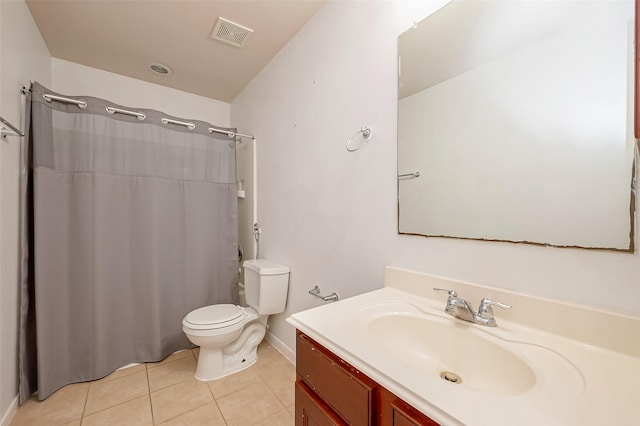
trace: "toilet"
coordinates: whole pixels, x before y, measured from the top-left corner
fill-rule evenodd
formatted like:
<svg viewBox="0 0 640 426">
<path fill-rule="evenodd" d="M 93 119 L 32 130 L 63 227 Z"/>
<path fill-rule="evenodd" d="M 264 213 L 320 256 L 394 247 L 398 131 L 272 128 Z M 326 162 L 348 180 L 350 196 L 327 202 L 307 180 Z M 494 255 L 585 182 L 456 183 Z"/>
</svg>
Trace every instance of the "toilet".
<svg viewBox="0 0 640 426">
<path fill-rule="evenodd" d="M 243 262 L 245 282 L 244 287 L 248 307 L 237 306 L 232 304 L 221 304 L 206 306 L 190 312 L 183 320 L 183 330 L 188 339 L 200 349 L 195 377 L 202 381 L 215 380 L 242 370 L 254 364 L 257 359 L 257 346 L 265 337 L 268 315 L 284 312 L 287 297 L 289 274 L 289 267 L 264 259 L 256 259 Z"/>
</svg>

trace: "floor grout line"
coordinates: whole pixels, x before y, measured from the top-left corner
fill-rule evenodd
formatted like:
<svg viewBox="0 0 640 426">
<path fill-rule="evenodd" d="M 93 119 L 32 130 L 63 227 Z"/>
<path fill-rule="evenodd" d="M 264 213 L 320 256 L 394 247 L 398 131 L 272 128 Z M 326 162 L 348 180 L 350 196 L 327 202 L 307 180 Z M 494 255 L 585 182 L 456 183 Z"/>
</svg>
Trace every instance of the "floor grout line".
<svg viewBox="0 0 640 426">
<path fill-rule="evenodd" d="M 228 425 L 227 419 L 225 418 L 224 414 L 221 409 L 218 403 L 218 401 L 213 392 L 207 381 L 207 387 L 213 399 L 213 401 L 217 409 L 220 414 L 225 425 Z M 195 353 L 194 356 L 195 358 Z"/>
<path fill-rule="evenodd" d="M 154 413 L 153 408 L 153 402 L 151 396 L 151 388 L 149 378 L 149 370 L 148 363 L 145 363 L 145 370 L 147 378 L 147 385 L 149 404 L 151 413 L 151 417 L 152 423 L 154 426 L 156 425 Z"/>
<path fill-rule="evenodd" d="M 84 421 L 85 413 L 88 400 L 89 393 L 91 388 L 91 382 L 89 382 L 89 386 L 87 386 L 87 390 L 85 396 L 82 413 L 80 419 L 81 426 Z"/>
</svg>

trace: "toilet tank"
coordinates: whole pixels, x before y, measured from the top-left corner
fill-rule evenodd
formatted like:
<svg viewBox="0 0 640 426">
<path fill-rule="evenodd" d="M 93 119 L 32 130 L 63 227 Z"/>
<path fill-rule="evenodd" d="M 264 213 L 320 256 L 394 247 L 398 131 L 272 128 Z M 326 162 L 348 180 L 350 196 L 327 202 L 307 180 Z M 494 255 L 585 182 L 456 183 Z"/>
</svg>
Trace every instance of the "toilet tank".
<svg viewBox="0 0 640 426">
<path fill-rule="evenodd" d="M 245 291 L 246 301 L 249 306 L 253 308 L 261 315 L 269 315 L 283 312 L 286 304 L 289 278 L 289 267 L 264 259 L 255 259 L 253 260 L 248 260 L 243 263 L 245 282 Z"/>
</svg>

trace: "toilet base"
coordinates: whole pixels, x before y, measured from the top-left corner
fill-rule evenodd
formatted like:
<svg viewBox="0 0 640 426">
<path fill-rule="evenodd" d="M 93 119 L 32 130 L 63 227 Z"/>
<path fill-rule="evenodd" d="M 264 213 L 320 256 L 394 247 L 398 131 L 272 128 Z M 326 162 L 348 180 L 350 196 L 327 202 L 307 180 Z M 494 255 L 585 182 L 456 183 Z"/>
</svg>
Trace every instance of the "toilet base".
<svg viewBox="0 0 640 426">
<path fill-rule="evenodd" d="M 253 365 L 257 360 L 257 347 L 264 337 L 266 333 L 266 315 L 264 317 L 246 326 L 238 338 L 229 344 L 221 348 L 217 347 L 209 348 L 201 345 L 200 349 L 197 366 L 195 374 L 195 378 L 201 381 L 205 381 L 216 380 L 243 370 Z"/>
<path fill-rule="evenodd" d="M 221 350 L 207 350 L 201 346 L 195 375 L 196 380 L 207 381 L 216 380 L 238 372 L 250 367 L 256 363 L 257 359 L 257 345 L 252 352 L 244 356 L 224 355 Z"/>
</svg>

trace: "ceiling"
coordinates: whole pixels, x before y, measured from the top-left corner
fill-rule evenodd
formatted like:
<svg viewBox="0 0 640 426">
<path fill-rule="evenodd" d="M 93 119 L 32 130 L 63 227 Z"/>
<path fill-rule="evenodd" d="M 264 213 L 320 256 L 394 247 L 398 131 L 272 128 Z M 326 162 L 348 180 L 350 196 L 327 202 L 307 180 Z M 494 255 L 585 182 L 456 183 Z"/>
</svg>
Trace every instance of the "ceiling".
<svg viewBox="0 0 640 426">
<path fill-rule="evenodd" d="M 152 0 L 125 1 L 120 0 L 27 0 L 27 4 L 52 57 L 58 58 L 226 102 L 230 102 L 323 5 L 326 0 L 262 0 L 208 1 L 184 0 L 180 1 Z M 209 38 L 219 16 L 254 30 L 244 46 L 240 48 Z M 148 69 L 148 64 L 153 62 L 165 64 L 173 69 L 173 74 L 165 76 L 155 74 Z"/>
</svg>

